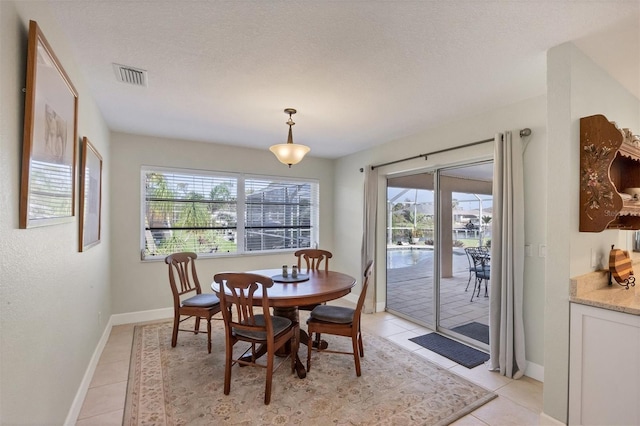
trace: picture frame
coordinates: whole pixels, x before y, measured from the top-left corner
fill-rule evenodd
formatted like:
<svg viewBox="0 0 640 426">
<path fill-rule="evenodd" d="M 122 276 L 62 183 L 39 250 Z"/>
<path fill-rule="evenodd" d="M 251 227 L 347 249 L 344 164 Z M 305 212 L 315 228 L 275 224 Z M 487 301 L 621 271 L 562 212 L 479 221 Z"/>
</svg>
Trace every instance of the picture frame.
<svg viewBox="0 0 640 426">
<path fill-rule="evenodd" d="M 28 37 L 24 127 L 21 179 L 19 225 L 21 229 L 50 225 L 72 221 L 75 214 L 75 192 L 77 141 L 78 94 L 47 40 L 35 21 L 30 21 Z"/>
<path fill-rule="evenodd" d="M 102 167 L 103 161 L 101 155 L 91 143 L 87 137 L 83 137 L 81 148 L 80 184 L 79 237 L 79 251 L 82 252 L 100 243 L 101 237 L 101 213 L 102 179 Z"/>
</svg>

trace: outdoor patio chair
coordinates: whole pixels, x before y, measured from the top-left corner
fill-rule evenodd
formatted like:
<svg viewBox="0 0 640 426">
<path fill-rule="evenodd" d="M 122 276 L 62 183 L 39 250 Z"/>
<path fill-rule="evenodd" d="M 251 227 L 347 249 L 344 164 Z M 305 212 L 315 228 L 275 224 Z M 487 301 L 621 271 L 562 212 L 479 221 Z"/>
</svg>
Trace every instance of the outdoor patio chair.
<svg viewBox="0 0 640 426">
<path fill-rule="evenodd" d="M 470 284 L 471 280 L 475 275 L 477 271 L 482 270 L 482 265 L 483 263 L 479 254 L 479 247 L 468 247 L 464 249 L 469 263 L 469 276 L 467 285 L 465 289 L 465 293 L 467 291 Z"/>
<path fill-rule="evenodd" d="M 470 301 L 472 302 L 477 289 L 477 298 L 480 294 L 482 281 L 485 281 L 485 297 L 488 297 L 488 282 L 490 279 L 490 253 L 487 247 L 470 247 L 465 249 L 465 251 L 470 259 L 470 275 L 469 282 L 470 282 L 472 272 L 475 276 L 475 282 Z M 467 291 L 469 283 L 468 283 L 465 291 Z"/>
<path fill-rule="evenodd" d="M 476 271 L 476 281 L 477 293 L 476 297 L 479 297 L 480 295 L 482 281 L 486 282 L 485 283 L 485 297 L 488 297 L 488 282 L 490 279 L 490 266 L 486 264 L 480 271 Z M 473 301 L 474 294 L 472 292 L 471 301 Z M 475 287 L 474 292 L 475 294 Z"/>
</svg>

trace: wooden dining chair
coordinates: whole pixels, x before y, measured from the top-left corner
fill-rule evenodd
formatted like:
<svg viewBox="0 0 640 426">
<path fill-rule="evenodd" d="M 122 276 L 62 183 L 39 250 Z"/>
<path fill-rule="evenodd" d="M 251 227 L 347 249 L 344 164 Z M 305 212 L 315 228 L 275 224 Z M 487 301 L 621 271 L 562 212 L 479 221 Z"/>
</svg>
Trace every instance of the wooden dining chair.
<svg viewBox="0 0 640 426">
<path fill-rule="evenodd" d="M 196 272 L 195 261 L 197 254 L 190 252 L 172 253 L 164 259 L 169 269 L 169 281 L 173 296 L 174 318 L 171 347 L 177 346 L 178 331 L 188 331 L 198 335 L 200 331 L 200 320 L 204 318 L 207 322 L 208 352 L 211 353 L 212 342 L 211 337 L 211 321 L 213 316 L 220 311 L 221 307 L 218 297 L 213 294 L 203 294 Z M 194 329 L 181 329 L 179 324 L 195 316 L 195 324 Z"/>
<path fill-rule="evenodd" d="M 297 257 L 297 265 L 299 272 L 301 269 L 303 259 L 307 270 L 318 270 L 323 269 L 324 271 L 328 271 L 329 263 L 329 259 L 333 257 L 333 255 L 330 251 L 319 249 L 300 249 L 293 254 Z"/>
<path fill-rule="evenodd" d="M 346 307 L 327 305 L 320 305 L 313 309 L 307 322 L 309 338 L 308 342 L 307 365 L 307 371 L 310 371 L 311 361 L 311 352 L 312 348 L 311 335 L 314 332 L 318 334 L 323 333 L 347 337 L 351 337 L 352 341 L 352 352 L 336 351 L 318 347 L 318 351 L 324 352 L 344 354 L 349 354 L 354 356 L 356 375 L 361 377 L 361 372 L 360 357 L 364 357 L 364 352 L 360 322 L 363 307 L 374 262 L 371 259 L 367 264 L 363 276 L 363 284 L 359 298 L 355 309 Z"/>
<path fill-rule="evenodd" d="M 299 271 L 302 271 L 303 261 L 304 261 L 307 271 L 312 270 L 324 270 L 325 272 L 329 270 L 329 259 L 333 257 L 333 254 L 329 251 L 321 249 L 300 249 L 293 254 L 297 257 L 297 266 Z M 299 310 L 311 311 L 320 304 L 315 304 L 311 305 L 298 306 Z M 321 335 L 316 333 L 315 340 L 315 347 L 326 346 L 321 343 Z"/>
<path fill-rule="evenodd" d="M 271 315 L 267 288 L 273 287 L 273 280 L 268 277 L 256 274 L 235 272 L 227 272 L 214 275 L 214 280 L 219 287 L 218 294 L 220 298 L 225 326 L 225 339 L 226 345 L 224 391 L 225 396 L 230 394 L 231 369 L 234 364 L 248 365 L 266 368 L 266 378 L 264 404 L 270 404 L 273 372 L 283 363 L 281 361 L 274 369 L 274 358 L 277 350 L 284 347 L 287 343 L 291 342 L 291 371 L 295 371 L 295 356 L 298 351 L 299 324 L 287 318 Z M 248 342 L 250 346 L 237 358 L 233 357 L 233 346 L 240 341 Z M 257 362 L 256 345 L 266 346 L 266 364 Z M 262 302 L 255 306 L 254 300 L 257 294 Z M 250 357 L 243 357 L 249 353 Z"/>
</svg>

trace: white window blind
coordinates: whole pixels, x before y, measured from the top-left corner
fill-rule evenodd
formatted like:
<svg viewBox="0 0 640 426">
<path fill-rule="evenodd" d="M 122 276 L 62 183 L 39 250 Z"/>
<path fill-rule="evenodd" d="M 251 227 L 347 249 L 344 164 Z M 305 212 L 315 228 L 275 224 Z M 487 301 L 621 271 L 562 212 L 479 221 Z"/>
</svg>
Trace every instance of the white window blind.
<svg viewBox="0 0 640 426">
<path fill-rule="evenodd" d="M 174 252 L 192 251 L 204 256 L 210 256 L 293 249 L 311 246 L 318 238 L 318 183 L 314 181 L 298 181 L 279 178 L 212 172 L 157 168 L 142 168 L 143 196 L 142 255 L 143 259 L 162 257 Z"/>
<path fill-rule="evenodd" d="M 318 222 L 315 216 L 318 210 L 317 199 L 317 185 L 309 182 L 294 182 L 260 178 L 252 178 L 245 181 L 245 246 L 248 251 L 310 247 L 315 237 L 313 226 Z"/>
</svg>

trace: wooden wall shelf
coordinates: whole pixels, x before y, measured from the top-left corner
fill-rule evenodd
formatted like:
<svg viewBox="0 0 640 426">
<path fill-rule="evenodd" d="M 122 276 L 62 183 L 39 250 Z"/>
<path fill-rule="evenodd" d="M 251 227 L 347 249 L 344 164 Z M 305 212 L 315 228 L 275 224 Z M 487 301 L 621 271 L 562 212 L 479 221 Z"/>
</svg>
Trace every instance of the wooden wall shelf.
<svg viewBox="0 0 640 426">
<path fill-rule="evenodd" d="M 580 118 L 580 220 L 579 231 L 584 232 L 599 232 L 605 229 L 621 229 L 636 230 L 640 229 L 640 200 L 633 200 L 623 191 L 627 188 L 640 188 L 640 137 L 631 133 L 628 129 L 619 129 L 615 123 L 609 121 L 603 114 Z"/>
</svg>

